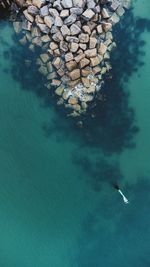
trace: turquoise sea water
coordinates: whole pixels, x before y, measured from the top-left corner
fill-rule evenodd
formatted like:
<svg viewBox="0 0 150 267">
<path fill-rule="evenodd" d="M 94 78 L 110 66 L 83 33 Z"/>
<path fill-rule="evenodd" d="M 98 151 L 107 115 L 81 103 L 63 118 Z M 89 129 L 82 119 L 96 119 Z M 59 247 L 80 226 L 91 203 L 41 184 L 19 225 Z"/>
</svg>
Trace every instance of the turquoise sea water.
<svg viewBox="0 0 150 267">
<path fill-rule="evenodd" d="M 62 109 L 55 106 L 53 99 L 43 86 L 44 82 L 37 72 L 33 61 L 30 66 L 25 66 L 25 59 L 30 58 L 30 54 L 17 44 L 11 25 L 6 21 L 1 21 L 0 26 L 0 182 L 0 267 L 107 267 L 111 266 L 116 267 L 149 267 L 150 239 L 150 168 L 149 159 L 150 143 L 149 139 L 150 133 L 150 77 L 149 73 L 150 65 L 150 4 L 148 0 L 138 0 L 133 2 L 133 9 L 127 13 L 121 24 L 117 26 L 114 33 L 118 46 L 112 57 L 113 71 L 113 80 L 107 80 L 104 90 L 106 101 L 100 101 L 91 111 L 96 118 L 84 119 L 84 129 L 77 128 L 72 121 L 64 115 Z M 130 201 L 130 205 L 124 205 L 120 196 L 112 187 L 113 182 L 117 182 Z"/>
</svg>

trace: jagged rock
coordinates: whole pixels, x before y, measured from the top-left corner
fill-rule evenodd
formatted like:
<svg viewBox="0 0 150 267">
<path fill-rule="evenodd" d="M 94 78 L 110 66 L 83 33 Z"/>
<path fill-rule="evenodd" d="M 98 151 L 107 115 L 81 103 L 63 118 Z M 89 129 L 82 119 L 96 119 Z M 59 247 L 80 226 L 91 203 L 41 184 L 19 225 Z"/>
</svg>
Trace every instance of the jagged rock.
<svg viewBox="0 0 150 267">
<path fill-rule="evenodd" d="M 88 0 L 87 3 L 88 10 L 89 9 L 94 9 L 96 5 L 95 1 L 93 0 Z"/>
<path fill-rule="evenodd" d="M 49 32 L 49 27 L 44 24 L 38 23 L 37 25 L 41 31 L 42 32 L 48 34 Z"/>
<path fill-rule="evenodd" d="M 71 80 L 75 80 L 79 78 L 80 78 L 80 70 L 79 69 L 75 69 L 69 73 L 69 78 L 70 76 Z"/>
<path fill-rule="evenodd" d="M 49 35 L 45 34 L 47 35 L 44 35 L 41 37 L 41 41 L 45 43 L 49 42 L 50 40 L 50 39 Z"/>
<path fill-rule="evenodd" d="M 96 13 L 92 19 L 93 22 L 97 22 L 99 19 L 99 15 L 97 14 Z"/>
<path fill-rule="evenodd" d="M 109 11 L 105 8 L 103 8 L 101 12 L 102 16 L 104 19 L 108 19 L 110 16 Z"/>
<path fill-rule="evenodd" d="M 70 71 L 71 71 L 77 67 L 77 63 L 74 61 L 72 60 L 66 63 L 67 70 L 68 69 Z"/>
<path fill-rule="evenodd" d="M 69 16 L 69 10 L 67 9 L 65 9 L 61 11 L 60 16 L 60 17 L 65 18 Z"/>
<path fill-rule="evenodd" d="M 66 41 L 70 43 L 73 42 L 79 43 L 79 39 L 77 37 L 71 36 L 67 36 L 66 39 Z"/>
<path fill-rule="evenodd" d="M 83 54 L 83 50 L 81 49 L 80 48 L 77 52 L 78 56 L 80 54 Z"/>
<path fill-rule="evenodd" d="M 36 15 L 35 20 L 36 24 L 40 23 L 43 24 L 44 24 L 44 20 L 40 15 Z"/>
<path fill-rule="evenodd" d="M 40 57 L 43 62 L 44 63 L 48 62 L 49 58 L 49 55 L 45 53 L 43 54 L 41 54 Z"/>
<path fill-rule="evenodd" d="M 99 64 L 100 62 L 100 60 L 98 56 L 90 58 L 91 66 L 93 67 Z"/>
<path fill-rule="evenodd" d="M 40 37 L 41 36 L 41 32 L 38 27 L 32 27 L 32 30 L 31 35 L 33 38 L 36 37 Z"/>
<path fill-rule="evenodd" d="M 68 101 L 68 103 L 72 105 L 76 105 L 78 102 L 77 98 L 73 97 L 70 97 Z"/>
<path fill-rule="evenodd" d="M 77 7 L 82 8 L 85 6 L 85 1 L 83 0 L 73 0 L 73 6 Z"/>
<path fill-rule="evenodd" d="M 74 7 L 70 9 L 70 13 L 72 14 L 81 15 L 83 12 L 83 8 L 78 7 Z"/>
<path fill-rule="evenodd" d="M 85 33 L 88 33 L 89 36 L 91 34 L 91 30 L 89 26 L 85 25 L 82 27 L 82 28 Z"/>
<path fill-rule="evenodd" d="M 100 35 L 103 31 L 102 26 L 100 25 L 98 25 L 97 27 L 97 31 Z"/>
<path fill-rule="evenodd" d="M 55 57 L 52 63 L 56 69 L 60 69 L 60 68 L 62 64 L 61 58 L 60 57 L 56 57 L 56 59 Z"/>
<path fill-rule="evenodd" d="M 47 68 L 49 73 L 53 71 L 53 67 L 51 62 L 49 62 L 51 61 L 47 62 Z"/>
<path fill-rule="evenodd" d="M 54 58 L 56 56 L 60 56 L 61 54 L 59 49 L 55 49 L 53 52 Z"/>
<path fill-rule="evenodd" d="M 82 43 L 80 43 L 79 46 L 82 50 L 86 50 L 87 49 L 87 45 Z"/>
<path fill-rule="evenodd" d="M 32 15 L 27 12 L 29 11 L 25 10 L 24 9 L 23 13 L 26 19 L 32 23 L 33 23 L 34 19 Z"/>
<path fill-rule="evenodd" d="M 61 27 L 63 24 L 63 22 L 60 16 L 58 16 L 55 18 L 55 22 L 54 23 L 56 27 Z"/>
<path fill-rule="evenodd" d="M 78 43 L 72 42 L 70 45 L 70 51 L 74 53 L 77 51 L 79 46 Z"/>
<path fill-rule="evenodd" d="M 115 13 L 113 13 L 113 14 L 110 18 L 111 23 L 114 24 L 118 23 L 120 19 L 120 17 Z"/>
<path fill-rule="evenodd" d="M 74 88 L 76 85 L 80 83 L 80 79 L 75 79 L 77 80 L 72 80 L 68 82 L 68 84 L 70 88 Z"/>
<path fill-rule="evenodd" d="M 122 16 L 124 15 L 125 11 L 123 7 L 121 6 L 119 6 L 116 11 L 116 14 L 121 17 Z"/>
<path fill-rule="evenodd" d="M 39 10 L 36 6 L 32 5 L 31 5 L 29 6 L 28 6 L 27 10 L 29 14 L 33 15 L 31 16 L 36 16 L 39 12 Z"/>
<path fill-rule="evenodd" d="M 90 64 L 90 60 L 86 58 L 84 58 L 80 60 L 79 64 L 80 68 L 84 68 L 86 66 Z"/>
<path fill-rule="evenodd" d="M 22 23 L 22 29 L 29 31 L 31 31 L 32 27 L 32 23 L 29 21 L 25 19 Z"/>
<path fill-rule="evenodd" d="M 77 56 L 73 59 L 77 62 L 75 63 L 79 63 L 85 56 L 85 54 L 83 52 L 81 53 Z"/>
<path fill-rule="evenodd" d="M 82 77 L 81 79 L 84 86 L 86 87 L 90 87 L 91 85 L 90 80 L 86 77 Z"/>
<path fill-rule="evenodd" d="M 62 0 L 61 3 L 64 8 L 71 8 L 73 5 L 72 0 Z"/>
<path fill-rule="evenodd" d="M 96 5 L 94 9 L 95 14 L 96 13 L 100 13 L 101 9 L 99 5 Z"/>
<path fill-rule="evenodd" d="M 13 26 L 16 33 L 20 33 L 22 29 L 22 23 L 17 21 L 15 21 L 14 23 L 13 21 Z"/>
<path fill-rule="evenodd" d="M 64 88 L 63 86 L 59 86 L 55 91 L 55 93 L 59 96 L 61 96 L 63 94 Z"/>
<path fill-rule="evenodd" d="M 73 60 L 73 54 L 72 53 L 68 53 L 66 54 L 65 55 L 65 61 L 67 62 Z"/>
<path fill-rule="evenodd" d="M 44 0 L 32 0 L 33 5 L 39 8 L 40 9 L 42 5 L 43 5 L 47 2 Z"/>
<path fill-rule="evenodd" d="M 93 9 L 88 9 L 85 11 L 84 12 L 82 15 L 83 18 L 88 21 L 88 20 L 92 19 L 92 17 L 96 14 L 91 10 Z"/>
<path fill-rule="evenodd" d="M 91 67 L 87 67 L 81 70 L 81 72 L 82 76 L 87 77 L 90 73 L 91 75 L 92 69 L 91 71 Z"/>
<path fill-rule="evenodd" d="M 64 41 L 61 41 L 60 44 L 60 48 L 63 52 L 67 52 L 68 50 L 68 43 Z"/>
<path fill-rule="evenodd" d="M 81 32 L 81 28 L 79 28 L 76 24 L 72 24 L 70 28 L 71 35 L 77 35 Z"/>
<path fill-rule="evenodd" d="M 89 58 L 95 57 L 97 55 L 97 51 L 95 47 L 94 49 L 89 49 L 84 52 L 86 57 Z"/>
<path fill-rule="evenodd" d="M 60 31 L 59 31 L 53 35 L 52 38 L 55 42 L 59 42 L 63 41 L 63 37 Z"/>
<path fill-rule="evenodd" d="M 108 22 L 109 23 L 106 22 L 102 24 L 102 26 L 105 32 L 109 31 L 112 27 L 112 24 Z"/>
<path fill-rule="evenodd" d="M 88 43 L 89 41 L 89 35 L 84 33 L 82 33 L 79 35 L 79 39 L 80 43 Z"/>
<path fill-rule="evenodd" d="M 107 46 L 102 42 L 101 41 L 98 51 L 100 55 L 104 55 L 107 49 Z"/>
<path fill-rule="evenodd" d="M 101 68 L 98 66 L 97 66 L 93 68 L 93 73 L 96 74 L 101 72 Z"/>
<path fill-rule="evenodd" d="M 76 21 L 77 17 L 77 15 L 75 14 L 71 14 L 69 17 L 64 20 L 64 22 L 66 25 L 70 25 L 74 23 Z"/>
<path fill-rule="evenodd" d="M 50 15 L 49 14 L 48 6 L 43 6 L 40 10 L 40 14 L 42 17 Z"/>
<path fill-rule="evenodd" d="M 93 37 L 90 37 L 89 46 L 90 49 L 95 48 L 97 43 L 97 39 Z"/>
<path fill-rule="evenodd" d="M 67 25 L 63 25 L 61 28 L 61 32 L 64 37 L 68 35 L 70 35 L 70 30 Z"/>
<path fill-rule="evenodd" d="M 120 1 L 118 0 L 113 0 L 111 4 L 111 7 L 114 12 L 118 7 L 120 5 Z"/>
<path fill-rule="evenodd" d="M 61 5 L 60 0 L 58 0 L 53 3 L 53 7 L 60 11 L 63 9 Z"/>
<path fill-rule="evenodd" d="M 87 24 L 89 27 L 91 31 L 97 26 L 97 23 L 96 23 L 92 21 L 88 21 Z"/>
<path fill-rule="evenodd" d="M 52 79 L 52 81 L 51 85 L 56 87 L 60 86 L 61 82 L 60 80 L 56 79 Z"/>
<path fill-rule="evenodd" d="M 58 44 L 54 43 L 56 42 L 51 42 L 50 45 L 50 49 L 53 50 L 57 49 L 58 48 Z"/>
<path fill-rule="evenodd" d="M 63 75 L 64 77 L 65 73 L 64 69 L 61 68 L 57 70 L 58 75 L 62 77 Z"/>
<path fill-rule="evenodd" d="M 44 19 L 45 24 L 51 29 L 51 28 L 54 23 L 54 21 L 53 17 L 49 16 L 45 16 Z"/>
<path fill-rule="evenodd" d="M 55 18 L 59 16 L 59 12 L 55 9 L 53 8 L 49 8 L 49 14 L 54 18 Z"/>
<path fill-rule="evenodd" d="M 40 37 L 36 37 L 32 39 L 32 43 L 37 46 L 41 47 L 42 46 L 42 42 Z"/>
</svg>

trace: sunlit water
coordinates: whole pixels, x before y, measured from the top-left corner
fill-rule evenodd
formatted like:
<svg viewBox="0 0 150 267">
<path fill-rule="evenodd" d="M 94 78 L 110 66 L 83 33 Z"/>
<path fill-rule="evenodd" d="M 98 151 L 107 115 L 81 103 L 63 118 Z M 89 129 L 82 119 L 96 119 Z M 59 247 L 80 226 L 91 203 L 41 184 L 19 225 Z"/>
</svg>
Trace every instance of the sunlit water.
<svg viewBox="0 0 150 267">
<path fill-rule="evenodd" d="M 119 51 L 114 52 L 113 58 L 114 66 L 113 80 L 106 82 L 106 101 L 98 103 L 103 107 L 91 110 L 97 116 L 93 119 L 84 120 L 84 129 L 77 129 L 71 120 L 64 115 L 61 108 L 56 108 L 53 99 L 47 93 L 42 81 L 37 72 L 33 61 L 31 66 L 26 67 L 24 61 L 29 55 L 27 51 L 22 54 L 23 50 L 15 40 L 13 30 L 7 22 L 1 22 L 0 29 L 0 127 L 0 266 L 5 267 L 116 267 L 146 267 L 150 266 L 149 254 L 150 250 L 150 211 L 150 169 L 149 158 L 150 144 L 149 140 L 150 132 L 150 77 L 149 73 L 150 65 L 150 23 L 149 19 L 150 9 L 150 4 L 148 0 L 139 0 L 134 2 L 134 9 L 126 16 L 131 17 L 132 26 L 127 24 L 127 31 L 124 30 L 125 20 L 123 24 L 123 37 L 120 29 L 116 29 L 115 37 L 120 39 Z M 120 196 L 112 187 L 113 182 L 119 182 L 121 188 L 131 203 L 125 206 Z"/>
</svg>

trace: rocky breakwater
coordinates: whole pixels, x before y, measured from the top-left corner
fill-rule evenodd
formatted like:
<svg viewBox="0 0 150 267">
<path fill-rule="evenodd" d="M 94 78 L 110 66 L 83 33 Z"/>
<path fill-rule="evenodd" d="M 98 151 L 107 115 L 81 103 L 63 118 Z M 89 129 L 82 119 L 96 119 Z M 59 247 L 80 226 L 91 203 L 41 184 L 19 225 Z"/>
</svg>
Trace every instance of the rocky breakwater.
<svg viewBox="0 0 150 267">
<path fill-rule="evenodd" d="M 78 116 L 82 113 L 86 112 L 89 102 L 93 100 L 100 89 L 105 75 L 111 68 L 109 60 L 111 51 L 115 45 L 113 40 L 112 29 L 113 25 L 119 22 L 120 18 L 129 6 L 131 0 L 28 0 L 24 1 L 22 0 L 20 5 L 22 8 L 22 14 L 18 21 L 13 22 L 16 33 L 22 32 L 24 34 L 20 41 L 23 44 L 28 44 L 29 48 L 34 51 L 36 47 L 42 47 L 42 52 L 37 59 L 38 71 L 47 77 L 47 88 L 55 91 L 58 98 L 57 103 L 62 104 L 71 110 L 70 116 Z M 20 2 L 17 0 L 17 5 Z"/>
</svg>

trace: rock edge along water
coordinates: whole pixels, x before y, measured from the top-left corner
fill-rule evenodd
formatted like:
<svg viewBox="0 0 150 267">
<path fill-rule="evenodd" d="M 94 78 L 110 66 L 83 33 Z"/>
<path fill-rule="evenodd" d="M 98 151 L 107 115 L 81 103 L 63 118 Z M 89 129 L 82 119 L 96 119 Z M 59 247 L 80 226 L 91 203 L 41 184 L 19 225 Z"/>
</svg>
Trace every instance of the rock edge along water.
<svg viewBox="0 0 150 267">
<path fill-rule="evenodd" d="M 46 85 L 48 89 L 55 88 L 55 92 L 58 98 L 57 105 L 63 104 L 72 111 L 69 115 L 76 116 L 85 113 L 89 102 L 93 100 L 98 92 L 101 88 L 105 74 L 110 71 L 111 67 L 109 60 L 111 51 L 116 45 L 113 40 L 112 29 L 113 25 L 119 22 L 120 18 L 130 6 L 130 0 L 30 0 L 22 1 L 16 0 L 16 4 L 21 7 L 22 13 L 20 17 L 13 22 L 14 28 L 17 33 L 23 32 L 23 36 L 20 40 L 21 45 L 28 45 L 29 49 L 34 52 L 36 47 L 42 47 L 42 52 L 37 59 L 38 70 L 46 77 L 47 81 Z"/>
</svg>

